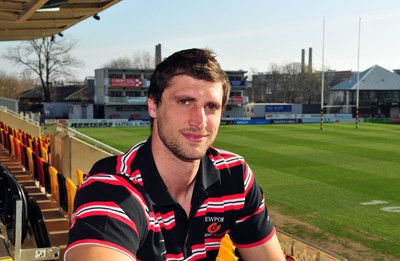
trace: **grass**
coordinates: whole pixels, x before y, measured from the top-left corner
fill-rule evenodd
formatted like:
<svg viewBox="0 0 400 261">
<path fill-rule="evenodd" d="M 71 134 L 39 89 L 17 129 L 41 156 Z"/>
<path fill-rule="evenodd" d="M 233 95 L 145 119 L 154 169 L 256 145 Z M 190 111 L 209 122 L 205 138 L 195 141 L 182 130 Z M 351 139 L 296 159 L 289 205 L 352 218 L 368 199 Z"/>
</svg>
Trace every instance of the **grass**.
<svg viewBox="0 0 400 261">
<path fill-rule="evenodd" d="M 266 195 L 266 200 L 270 207 L 309 223 L 335 235 L 352 239 L 380 252 L 400 258 L 400 185 L 400 125 L 390 125 L 363 123 L 356 129 L 354 124 L 326 124 L 321 131 L 318 124 L 276 125 L 240 125 L 222 126 L 214 146 L 230 150 L 242 155 L 250 165 Z M 147 138 L 149 131 L 148 127 L 132 127 L 130 128 L 81 128 L 80 131 L 122 151 L 126 151 L 134 144 Z M 361 205 L 362 202 L 370 202 L 374 200 L 387 202 L 384 204 Z M 387 207 L 390 212 L 381 209 Z"/>
</svg>

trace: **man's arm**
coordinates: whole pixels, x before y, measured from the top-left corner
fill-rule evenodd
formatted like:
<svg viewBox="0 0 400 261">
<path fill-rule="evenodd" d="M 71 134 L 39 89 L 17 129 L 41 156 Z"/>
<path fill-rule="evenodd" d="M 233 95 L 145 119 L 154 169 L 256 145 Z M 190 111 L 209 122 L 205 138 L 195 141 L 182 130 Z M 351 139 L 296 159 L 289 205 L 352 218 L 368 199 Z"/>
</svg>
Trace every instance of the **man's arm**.
<svg viewBox="0 0 400 261">
<path fill-rule="evenodd" d="M 137 260 L 128 255 L 110 248 L 102 246 L 90 245 L 80 245 L 82 246 L 77 246 L 70 249 L 65 255 L 65 261 L 72 261 L 83 260 L 92 261 L 90 260 L 99 261 L 108 261 L 112 260 L 125 261 L 134 261 Z"/>
<path fill-rule="evenodd" d="M 249 248 L 238 248 L 238 250 L 243 260 L 248 261 L 284 261 L 286 260 L 277 237 L 275 233 L 268 241 L 258 246 Z"/>
</svg>

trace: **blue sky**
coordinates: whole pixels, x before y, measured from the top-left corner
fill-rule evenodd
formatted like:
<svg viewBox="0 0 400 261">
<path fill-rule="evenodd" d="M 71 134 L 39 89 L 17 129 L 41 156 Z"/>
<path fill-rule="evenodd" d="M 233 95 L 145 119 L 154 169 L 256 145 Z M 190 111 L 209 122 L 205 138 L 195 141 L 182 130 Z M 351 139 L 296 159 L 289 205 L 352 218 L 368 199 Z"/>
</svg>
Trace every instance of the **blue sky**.
<svg viewBox="0 0 400 261">
<path fill-rule="evenodd" d="M 124 0 L 100 13 L 101 20 L 88 19 L 66 30 L 63 35 L 76 39 L 79 43 L 72 54 L 84 62 L 85 66 L 77 70 L 77 79 L 83 80 L 85 76 L 94 75 L 94 70 L 113 59 L 121 57 L 130 57 L 137 51 L 147 51 L 154 55 L 156 45 L 161 43 L 163 58 L 178 50 L 195 47 L 206 47 L 214 50 L 224 70 L 242 70 L 262 72 L 269 71 L 271 64 L 282 65 L 293 62 L 301 62 L 301 49 L 306 49 L 306 61 L 308 61 L 308 49 L 313 47 L 313 68 L 320 70 L 322 65 L 322 56 L 324 52 L 324 67 L 335 70 L 357 70 L 359 57 L 359 69 L 364 70 L 377 64 L 389 70 L 400 69 L 400 0 L 385 0 L 381 1 L 371 0 L 342 0 L 332 1 L 310 0 L 284 0 L 278 1 L 256 0 L 199 0 L 195 1 L 181 0 Z M 1 59 L 0 70 L 9 73 L 17 73 L 20 69 Z M 19 42 L 2 42 L 0 46 L 0 54 L 9 46 Z M 358 57 L 358 35 L 360 18 L 360 55 Z M 325 43 L 323 46 L 323 20 L 325 16 Z"/>
</svg>

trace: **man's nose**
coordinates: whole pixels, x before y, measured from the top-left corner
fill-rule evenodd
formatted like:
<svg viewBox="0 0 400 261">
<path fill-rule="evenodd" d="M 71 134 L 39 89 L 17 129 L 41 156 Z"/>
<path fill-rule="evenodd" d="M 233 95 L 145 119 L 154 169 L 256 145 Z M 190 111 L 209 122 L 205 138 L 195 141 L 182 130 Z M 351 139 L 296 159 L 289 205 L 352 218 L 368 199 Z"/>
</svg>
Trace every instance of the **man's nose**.
<svg viewBox="0 0 400 261">
<path fill-rule="evenodd" d="M 206 117 L 205 110 L 203 107 L 195 106 L 196 107 L 192 108 L 189 122 L 190 122 L 190 125 L 195 127 L 198 129 L 202 129 L 206 127 Z"/>
</svg>

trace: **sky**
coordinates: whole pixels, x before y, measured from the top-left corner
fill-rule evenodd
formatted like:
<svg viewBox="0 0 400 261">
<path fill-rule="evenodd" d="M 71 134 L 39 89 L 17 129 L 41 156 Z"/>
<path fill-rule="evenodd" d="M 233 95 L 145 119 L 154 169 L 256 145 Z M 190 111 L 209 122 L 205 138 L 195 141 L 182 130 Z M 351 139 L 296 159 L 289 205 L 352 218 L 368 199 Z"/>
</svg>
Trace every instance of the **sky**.
<svg viewBox="0 0 400 261">
<path fill-rule="evenodd" d="M 100 21 L 90 18 L 75 25 L 63 32 L 64 36 L 77 40 L 78 44 L 70 54 L 84 62 L 84 67 L 75 70 L 77 79 L 83 81 L 86 76 L 94 76 L 94 70 L 116 58 L 131 57 L 136 53 L 145 51 L 155 55 L 155 45 L 161 44 L 163 59 L 179 50 L 191 48 L 209 48 L 215 52 L 223 70 L 243 70 L 254 73 L 269 72 L 272 64 L 280 66 L 295 62 L 301 62 L 301 50 L 305 48 L 306 62 L 308 62 L 308 49 L 312 48 L 313 57 L 312 64 L 314 70 L 328 69 L 340 71 L 345 70 L 362 71 L 376 64 L 389 70 L 400 69 L 400 0 L 340 0 L 332 1 L 310 0 L 282 0 L 278 1 L 256 0 L 199 0 L 195 1 L 181 0 L 124 0 L 98 14 Z M 12 74 L 18 73 L 23 70 L 0 57 L 0 71 Z M 18 41 L 0 42 L 0 54 L 4 53 L 8 47 L 18 45 Z"/>
</svg>

